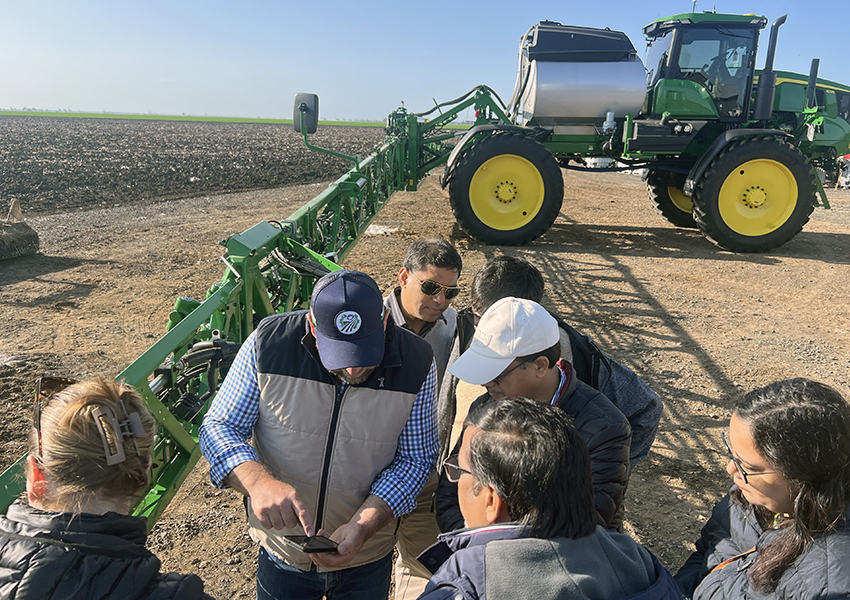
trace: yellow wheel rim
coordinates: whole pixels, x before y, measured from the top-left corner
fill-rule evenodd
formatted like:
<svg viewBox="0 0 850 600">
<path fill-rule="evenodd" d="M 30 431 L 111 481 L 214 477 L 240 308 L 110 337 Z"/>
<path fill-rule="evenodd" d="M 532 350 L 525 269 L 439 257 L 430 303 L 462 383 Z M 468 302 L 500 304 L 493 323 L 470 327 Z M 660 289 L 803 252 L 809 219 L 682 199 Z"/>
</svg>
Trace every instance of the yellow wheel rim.
<svg viewBox="0 0 850 600">
<path fill-rule="evenodd" d="M 674 186 L 667 186 L 668 194 L 672 202 L 677 208 L 686 213 L 691 214 L 693 210 L 692 199 L 686 196 L 682 190 Z"/>
<path fill-rule="evenodd" d="M 539 212 L 543 204 L 545 193 L 545 187 L 541 174 L 531 162 L 520 156 L 508 154 L 503 154 L 490 159 L 481 165 L 471 179 L 469 190 L 470 205 L 476 217 L 485 225 L 493 229 L 504 231 L 516 230 L 529 223 Z"/>
<path fill-rule="evenodd" d="M 795 177 L 786 166 L 774 160 L 766 159 L 759 159 L 745 162 L 730 173 L 719 190 L 718 207 L 723 222 L 734 232 L 746 236 L 760 236 L 768 234 L 783 225 L 791 216 L 796 206 L 798 197 L 798 189 Z"/>
</svg>

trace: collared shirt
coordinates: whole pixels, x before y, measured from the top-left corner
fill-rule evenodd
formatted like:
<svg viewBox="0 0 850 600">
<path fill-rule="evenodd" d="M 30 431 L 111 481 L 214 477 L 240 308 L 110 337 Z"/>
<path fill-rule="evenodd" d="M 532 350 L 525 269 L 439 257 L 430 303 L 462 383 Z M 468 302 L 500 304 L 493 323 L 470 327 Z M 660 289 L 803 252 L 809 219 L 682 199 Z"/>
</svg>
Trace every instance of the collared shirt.
<svg viewBox="0 0 850 600">
<path fill-rule="evenodd" d="M 440 386 L 447 367 L 450 353 L 457 328 L 457 311 L 450 306 L 433 322 L 426 322 L 416 335 L 428 342 L 432 349 L 437 368 L 438 384 Z M 395 287 L 384 299 L 384 306 L 389 310 L 392 322 L 398 326 L 412 332 L 412 330 L 407 324 L 400 302 L 401 287 Z"/>
<path fill-rule="evenodd" d="M 210 477 L 213 484 L 220 488 L 226 487 L 224 480 L 237 465 L 250 461 L 260 462 L 257 452 L 247 441 L 252 435 L 259 413 L 260 392 L 257 380 L 257 358 L 255 340 L 256 332 L 252 332 L 243 344 L 207 414 L 200 432 L 201 450 L 210 462 Z M 379 497 L 393 510 L 394 516 L 398 517 L 411 511 L 416 505 L 416 496 L 435 465 L 438 449 L 435 396 L 437 384 L 436 367 L 432 360 L 431 368 L 415 399 L 405 426 L 400 434 L 395 458 L 376 478 L 369 492 Z"/>
<path fill-rule="evenodd" d="M 562 366 L 558 365 L 558 369 L 560 374 L 560 382 L 558 387 L 550 403 L 551 406 L 558 406 L 560 400 L 564 389 L 568 382 L 568 378 L 567 375 L 561 367 Z"/>
</svg>

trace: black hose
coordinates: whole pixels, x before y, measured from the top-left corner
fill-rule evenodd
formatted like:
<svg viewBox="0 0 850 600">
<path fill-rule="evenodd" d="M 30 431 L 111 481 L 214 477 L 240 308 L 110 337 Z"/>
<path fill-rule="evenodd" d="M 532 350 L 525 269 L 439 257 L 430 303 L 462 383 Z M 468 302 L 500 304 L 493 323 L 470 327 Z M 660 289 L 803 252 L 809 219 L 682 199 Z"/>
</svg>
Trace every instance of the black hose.
<svg viewBox="0 0 850 600">
<path fill-rule="evenodd" d="M 479 89 L 484 89 L 494 96 L 505 110 L 507 110 L 507 106 L 497 93 L 491 88 L 485 85 L 479 85 L 474 88 L 460 97 L 455 99 L 438 104 L 426 112 L 416 113 L 412 113 L 413 116 L 424 117 L 432 113 L 438 109 L 446 106 L 458 104 L 466 99 Z"/>
</svg>

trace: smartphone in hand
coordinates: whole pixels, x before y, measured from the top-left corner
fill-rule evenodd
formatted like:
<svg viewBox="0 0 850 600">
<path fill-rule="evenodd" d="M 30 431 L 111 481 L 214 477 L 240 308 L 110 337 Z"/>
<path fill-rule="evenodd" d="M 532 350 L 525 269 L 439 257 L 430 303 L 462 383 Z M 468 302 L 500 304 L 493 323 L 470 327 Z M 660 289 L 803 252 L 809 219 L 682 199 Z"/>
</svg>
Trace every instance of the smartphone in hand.
<svg viewBox="0 0 850 600">
<path fill-rule="evenodd" d="M 338 548 L 338 543 L 324 536 L 320 535 L 309 536 L 303 535 L 292 535 L 290 536 L 284 536 L 283 541 L 290 546 L 300 550 L 305 553 L 335 552 Z"/>
</svg>

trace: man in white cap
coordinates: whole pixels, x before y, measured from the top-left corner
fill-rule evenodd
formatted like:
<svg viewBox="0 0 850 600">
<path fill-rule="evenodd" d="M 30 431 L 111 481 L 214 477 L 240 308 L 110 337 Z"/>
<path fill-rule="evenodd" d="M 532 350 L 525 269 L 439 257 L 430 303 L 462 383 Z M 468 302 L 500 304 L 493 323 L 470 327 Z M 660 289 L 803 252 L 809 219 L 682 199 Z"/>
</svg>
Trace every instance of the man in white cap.
<svg viewBox="0 0 850 600">
<path fill-rule="evenodd" d="M 627 419 L 604 395 L 576 378 L 570 363 L 560 359 L 560 338 L 557 320 L 540 305 L 530 300 L 508 297 L 495 302 L 482 316 L 469 349 L 449 368 L 449 372 L 465 382 L 486 387 L 486 392 L 473 403 L 470 412 L 479 405 L 509 397 L 524 397 L 559 407 L 571 416 L 578 431 L 586 443 L 590 452 L 595 507 L 599 516 L 599 524 L 609 529 L 619 530 L 622 526 L 622 503 L 629 476 L 629 455 L 631 432 Z M 449 531 L 465 526 L 457 501 L 457 486 L 448 481 L 444 472 L 439 485 L 436 501 L 437 519 L 442 531 Z"/>
</svg>

